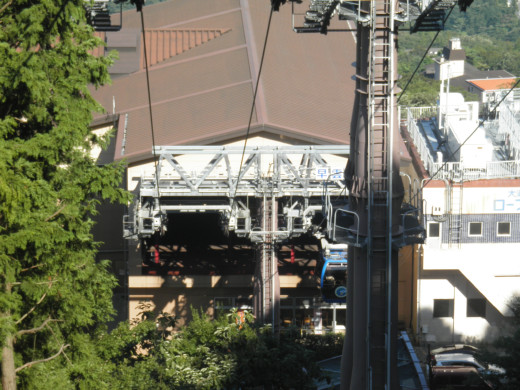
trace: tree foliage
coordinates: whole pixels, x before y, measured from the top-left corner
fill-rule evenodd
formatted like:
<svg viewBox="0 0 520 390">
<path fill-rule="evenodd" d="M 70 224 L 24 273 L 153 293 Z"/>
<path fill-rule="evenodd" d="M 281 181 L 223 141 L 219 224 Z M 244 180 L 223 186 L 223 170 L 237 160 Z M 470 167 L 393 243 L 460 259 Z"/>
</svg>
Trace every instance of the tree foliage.
<svg viewBox="0 0 520 390">
<path fill-rule="evenodd" d="M 89 129 L 93 111 L 100 110 L 100 106 L 91 98 L 88 86 L 97 86 L 109 80 L 107 69 L 110 58 L 95 58 L 90 52 L 102 42 L 93 36 L 92 28 L 86 24 L 83 0 L 2 1 L 0 8 L 0 151 L 0 345 L 2 349 L 2 378 L 4 390 L 14 388 L 14 369 L 20 383 L 29 383 L 35 374 L 44 375 L 47 387 L 66 388 L 88 368 L 81 359 L 90 353 L 89 334 L 95 334 L 97 327 L 108 320 L 112 312 L 111 298 L 115 280 L 107 271 L 108 262 L 95 262 L 96 245 L 91 234 L 92 219 L 100 200 L 123 201 L 127 196 L 118 187 L 122 177 L 122 167 L 117 165 L 98 166 L 88 153 L 95 144 L 106 144 L 107 140 L 96 137 Z"/>
<path fill-rule="evenodd" d="M 484 350 L 480 356 L 485 362 L 501 366 L 505 371 L 505 378 L 499 378 L 491 376 L 489 379 L 494 380 L 501 390 L 516 390 L 520 388 L 520 367 L 519 363 L 520 359 L 520 296 L 516 296 L 511 301 L 509 306 L 513 315 L 511 319 L 509 329 L 505 329 L 501 336 L 492 343 L 491 347 Z"/>
<path fill-rule="evenodd" d="M 520 20 L 516 1 L 500 0 L 494 0 L 478 1 L 472 3 L 465 12 L 453 12 L 447 21 L 447 30 L 461 32 L 468 36 L 485 36 L 497 41 L 506 41 L 513 42 L 520 38 Z"/>
<path fill-rule="evenodd" d="M 193 311 L 193 320 L 176 334 L 171 332 L 173 319 L 164 313 L 159 317 L 163 324 L 157 323 L 147 316 L 132 326 L 128 323 L 123 323 L 115 330 L 100 340 L 99 349 L 104 361 L 103 365 L 110 368 L 110 389 L 240 389 L 249 389 L 261 387 L 283 389 L 311 389 L 315 387 L 313 380 L 320 377 L 314 353 L 300 344 L 294 337 L 282 335 L 279 339 L 273 335 L 269 327 L 259 327 L 254 324 L 254 319 L 251 314 L 246 312 L 242 320 L 237 311 L 233 310 L 226 315 L 213 320 L 199 311 Z"/>
<path fill-rule="evenodd" d="M 490 0 L 488 1 L 474 1 L 466 12 L 459 12 L 456 8 L 451 14 L 447 21 L 445 30 L 440 33 L 434 42 L 433 48 L 441 48 L 448 45 L 451 38 L 460 38 L 462 46 L 466 53 L 467 61 L 480 70 L 505 70 L 515 75 L 520 75 L 520 17 L 518 13 L 517 2 L 513 1 L 509 6 L 507 0 Z M 401 100 L 400 104 L 407 105 L 422 105 L 428 101 L 428 105 L 435 105 L 439 87 L 438 83 L 430 79 L 420 77 L 424 72 L 427 65 L 433 63 L 432 57 L 428 55 L 419 67 L 420 61 L 437 33 L 431 32 L 424 32 L 409 34 L 403 31 L 399 37 L 399 73 L 401 77 L 399 84 L 402 89 L 418 66 L 418 71 Z M 462 92 L 466 98 L 478 101 L 478 97 L 469 95 L 466 91 L 452 89 L 453 92 Z M 433 93 L 436 87 L 437 93 Z"/>
</svg>

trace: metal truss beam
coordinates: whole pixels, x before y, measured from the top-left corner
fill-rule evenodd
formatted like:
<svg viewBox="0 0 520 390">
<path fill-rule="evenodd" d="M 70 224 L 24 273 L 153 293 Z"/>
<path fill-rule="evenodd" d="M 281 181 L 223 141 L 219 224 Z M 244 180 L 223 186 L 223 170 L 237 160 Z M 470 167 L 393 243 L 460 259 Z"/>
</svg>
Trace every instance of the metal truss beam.
<svg viewBox="0 0 520 390">
<path fill-rule="evenodd" d="M 224 230 L 235 232 L 239 237 L 248 237 L 254 242 L 261 242 L 269 233 L 279 240 L 303 234 L 312 227 L 312 217 L 328 203 L 325 199 L 342 194 L 345 190 L 343 175 L 344 159 L 336 166 L 327 162 L 326 155 L 347 158 L 351 148 L 345 145 L 285 146 L 250 146 L 245 148 L 238 146 L 157 146 L 154 151 L 158 157 L 157 175 L 142 175 L 139 182 L 134 206 L 130 215 L 125 217 L 125 237 L 148 237 L 164 230 L 167 224 L 167 213 L 200 212 L 220 213 Z M 256 212 L 254 199 L 261 199 L 265 196 L 278 200 L 281 218 L 284 222 L 279 231 L 272 232 L 253 226 L 252 219 Z"/>
</svg>

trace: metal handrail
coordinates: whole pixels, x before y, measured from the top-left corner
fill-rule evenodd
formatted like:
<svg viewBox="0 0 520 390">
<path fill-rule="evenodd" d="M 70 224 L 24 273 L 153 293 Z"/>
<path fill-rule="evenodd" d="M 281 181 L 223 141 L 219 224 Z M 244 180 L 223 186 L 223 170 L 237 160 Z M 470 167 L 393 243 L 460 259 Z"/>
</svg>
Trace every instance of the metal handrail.
<svg viewBox="0 0 520 390">
<path fill-rule="evenodd" d="M 332 237 L 333 241 L 337 240 L 336 239 L 336 229 L 340 229 L 349 232 L 353 233 L 356 237 L 356 245 L 359 245 L 359 230 L 360 220 L 358 214 L 352 211 L 344 209 L 339 209 L 339 208 L 334 211 L 333 224 L 334 227 Z M 356 223 L 355 224 L 355 229 L 354 229 L 338 226 L 336 222 L 338 212 L 343 212 L 347 214 L 351 214 L 354 215 Z"/>
</svg>

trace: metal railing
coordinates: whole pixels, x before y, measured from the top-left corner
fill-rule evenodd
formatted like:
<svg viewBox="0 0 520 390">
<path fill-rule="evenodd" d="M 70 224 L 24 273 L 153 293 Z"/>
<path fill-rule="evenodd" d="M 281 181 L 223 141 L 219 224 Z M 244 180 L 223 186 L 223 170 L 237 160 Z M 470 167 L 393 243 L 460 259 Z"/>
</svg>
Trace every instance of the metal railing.
<svg viewBox="0 0 520 390">
<path fill-rule="evenodd" d="M 430 117 L 436 115 L 437 111 L 437 107 L 416 107 L 416 108 L 406 108 L 407 118 L 407 129 L 419 154 L 425 168 L 434 179 L 461 180 L 471 180 L 501 178 L 511 178 L 520 177 L 520 160 L 494 161 L 489 161 L 478 167 L 471 166 L 460 162 L 435 162 L 427 142 L 425 138 L 417 124 L 417 119 Z M 516 120 L 514 114 L 509 110 L 504 110 L 501 114 L 501 126 L 506 126 L 511 137 L 518 141 L 519 149 L 520 147 L 520 124 Z"/>
<path fill-rule="evenodd" d="M 333 228 L 332 237 L 333 241 L 337 241 L 337 230 L 344 232 L 344 234 L 350 236 L 353 241 L 348 243 L 350 243 L 355 246 L 359 246 L 360 244 L 359 228 L 360 224 L 360 220 L 358 214 L 352 211 L 344 209 L 335 209 L 332 224 Z M 350 215 L 354 222 L 352 227 L 338 225 L 338 213 L 342 213 L 345 215 Z"/>
<path fill-rule="evenodd" d="M 440 163 L 432 163 L 433 171 L 430 171 L 434 179 L 439 179 L 458 180 L 462 179 L 467 180 L 488 179 L 499 178 L 511 178 L 520 177 L 520 160 L 512 160 L 508 161 L 495 161 L 487 162 L 485 168 L 474 168 L 465 166 L 463 163 L 454 162 Z"/>
<path fill-rule="evenodd" d="M 428 143 L 420 130 L 417 124 L 416 118 L 424 118 L 424 117 L 436 115 L 437 109 L 433 107 L 421 107 L 417 108 L 407 108 L 408 115 L 407 126 L 409 134 L 425 167 L 428 172 L 434 172 L 434 166 L 435 162 L 431 154 Z"/>
<path fill-rule="evenodd" d="M 499 132 L 508 134 L 512 149 L 514 150 L 514 155 L 519 157 L 520 151 L 520 124 L 518 119 L 514 112 L 509 105 L 502 105 L 499 116 Z"/>
</svg>

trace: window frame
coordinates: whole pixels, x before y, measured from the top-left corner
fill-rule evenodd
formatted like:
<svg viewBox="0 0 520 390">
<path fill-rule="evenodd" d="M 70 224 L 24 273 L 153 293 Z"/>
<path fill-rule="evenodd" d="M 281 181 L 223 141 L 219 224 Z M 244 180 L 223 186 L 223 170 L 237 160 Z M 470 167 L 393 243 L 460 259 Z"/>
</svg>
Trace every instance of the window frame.
<svg viewBox="0 0 520 390">
<path fill-rule="evenodd" d="M 433 222 L 429 221 L 428 224 L 427 238 L 440 238 L 441 236 L 441 224 L 438 222 Z M 433 225 L 437 226 L 437 235 L 431 235 L 431 228 Z"/>
<path fill-rule="evenodd" d="M 467 300 L 466 313 L 466 317 L 471 318 L 486 318 L 487 310 L 487 303 L 486 299 L 482 298 L 468 298 Z M 479 307 L 482 303 L 484 307 Z M 471 300 L 472 304 L 469 304 Z M 483 310 L 483 312 L 480 311 Z"/>
<path fill-rule="evenodd" d="M 245 299 L 243 298 L 224 296 L 215 296 L 213 299 L 213 310 L 229 310 L 235 308 L 239 310 L 252 310 L 253 300 L 249 298 Z M 222 305 L 218 305 L 217 302 L 222 300 L 227 300 L 226 304 Z M 249 300 L 251 305 L 241 303 L 240 300 Z"/>
<path fill-rule="evenodd" d="M 448 299 L 434 299 L 433 302 L 433 308 L 432 312 L 433 318 L 454 318 L 454 301 L 453 297 Z M 439 311 L 444 311 L 444 308 L 440 307 L 435 308 L 437 307 L 436 303 L 446 302 L 448 305 L 447 309 L 448 313 L 447 315 L 443 315 L 442 313 L 439 313 Z"/>
<path fill-rule="evenodd" d="M 481 221 L 471 221 L 473 222 L 468 222 L 468 237 L 482 237 L 483 235 L 483 222 Z M 480 226 L 480 233 L 478 234 L 472 234 L 471 231 L 471 226 L 474 224 L 479 224 Z"/>
<path fill-rule="evenodd" d="M 497 223 L 497 227 L 496 232 L 497 236 L 503 237 L 507 237 L 511 236 L 511 222 L 509 221 L 498 221 Z M 500 225 L 502 224 L 507 224 L 508 228 L 508 233 L 500 233 Z"/>
</svg>

